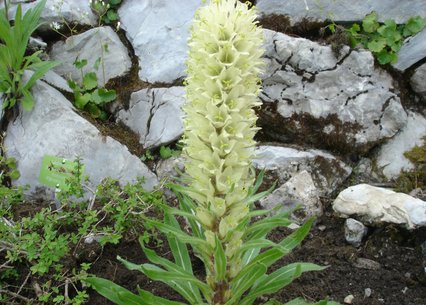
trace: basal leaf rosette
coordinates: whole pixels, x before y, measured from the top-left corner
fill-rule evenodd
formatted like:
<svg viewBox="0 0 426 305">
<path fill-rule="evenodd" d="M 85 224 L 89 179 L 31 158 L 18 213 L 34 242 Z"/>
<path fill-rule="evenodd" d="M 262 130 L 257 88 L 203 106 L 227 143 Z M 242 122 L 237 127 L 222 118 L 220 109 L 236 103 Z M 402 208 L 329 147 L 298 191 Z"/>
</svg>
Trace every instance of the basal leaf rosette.
<svg viewBox="0 0 426 305">
<path fill-rule="evenodd" d="M 212 1 L 197 11 L 189 40 L 189 56 L 187 62 L 186 97 L 187 102 L 184 107 L 185 114 L 184 151 L 186 172 L 190 177 L 190 195 L 198 204 L 196 214 L 205 231 L 206 238 L 214 250 L 216 236 L 223 244 L 227 258 L 231 260 L 241 244 L 242 229 L 236 228 L 249 212 L 249 207 L 245 201 L 250 187 L 254 181 L 254 174 L 251 165 L 255 147 L 256 119 L 254 108 L 260 105 L 258 98 L 260 87 L 259 73 L 264 64 L 261 58 L 263 51 L 261 47 L 263 40 L 262 30 L 256 26 L 256 15 L 254 9 L 248 9 L 247 5 L 235 0 Z"/>
</svg>

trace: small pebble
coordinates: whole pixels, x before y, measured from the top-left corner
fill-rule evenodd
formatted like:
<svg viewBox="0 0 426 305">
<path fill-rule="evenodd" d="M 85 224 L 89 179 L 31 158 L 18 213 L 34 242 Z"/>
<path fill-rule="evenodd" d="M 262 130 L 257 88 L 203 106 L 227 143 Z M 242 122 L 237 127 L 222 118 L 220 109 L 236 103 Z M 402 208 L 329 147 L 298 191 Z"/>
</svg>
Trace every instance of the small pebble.
<svg viewBox="0 0 426 305">
<path fill-rule="evenodd" d="M 353 299 L 354 301 L 354 297 L 353 295 L 349 295 L 344 298 L 344 303 L 347 304 L 352 304 Z"/>
<path fill-rule="evenodd" d="M 366 288 L 364 292 L 364 296 L 367 298 L 371 296 L 372 292 L 371 288 Z"/>
<path fill-rule="evenodd" d="M 319 228 L 318 229 L 321 231 L 325 231 L 327 227 L 325 225 L 321 225 L 317 227 Z"/>
<path fill-rule="evenodd" d="M 364 258 L 357 258 L 357 259 L 353 264 L 354 267 L 362 269 L 375 270 L 379 270 L 381 267 L 380 263 L 377 262 L 373 260 Z"/>
<path fill-rule="evenodd" d="M 408 287 L 404 287 L 404 289 L 402 289 L 402 293 L 404 294 L 408 291 Z"/>
</svg>

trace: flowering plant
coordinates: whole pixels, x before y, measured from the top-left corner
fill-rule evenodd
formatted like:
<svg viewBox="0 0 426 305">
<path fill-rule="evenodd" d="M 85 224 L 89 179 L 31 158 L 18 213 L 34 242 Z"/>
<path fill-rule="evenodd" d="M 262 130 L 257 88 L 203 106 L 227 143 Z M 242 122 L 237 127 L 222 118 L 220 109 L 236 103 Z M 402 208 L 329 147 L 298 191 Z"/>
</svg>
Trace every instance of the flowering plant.
<svg viewBox="0 0 426 305">
<path fill-rule="evenodd" d="M 308 263 L 295 263 L 280 268 L 268 274 L 268 268 L 298 245 L 308 233 L 313 222 L 312 218 L 278 244 L 266 239 L 266 235 L 275 228 L 292 224 L 286 213 L 253 221 L 259 216 L 268 215 L 269 211 L 251 211 L 253 203 L 269 192 L 256 193 L 262 181 L 262 172 L 256 180 L 251 164 L 255 149 L 256 116 L 254 108 L 260 105 L 257 97 L 260 90 L 259 74 L 263 66 L 262 55 L 263 32 L 257 27 L 255 11 L 237 0 L 212 0 L 197 11 L 189 41 L 188 76 L 186 81 L 185 130 L 183 142 L 186 172 L 185 186 L 171 185 L 181 203 L 179 209 L 163 205 L 165 212 L 164 222 L 147 219 L 146 221 L 167 235 L 174 262 L 164 259 L 145 246 L 142 239 L 140 244 L 146 256 L 152 263 L 137 265 L 118 257 L 127 268 L 141 271 L 150 279 L 164 282 L 180 294 L 187 303 L 194 305 L 211 304 L 220 305 L 250 305 L 260 296 L 274 293 L 290 283 L 304 272 L 325 269 L 320 266 Z M 139 296 L 105 279 L 91 278 L 86 281 L 100 293 L 117 304 L 182 305 L 186 303 L 165 300 L 139 288 Z M 187 245 L 191 246 L 195 255 L 201 259 L 205 266 L 206 280 L 202 281 L 194 276 Z M 183 231 L 175 216 L 184 217 L 190 226 L 192 234 Z M 303 300 L 297 299 L 287 305 L 306 304 Z"/>
</svg>

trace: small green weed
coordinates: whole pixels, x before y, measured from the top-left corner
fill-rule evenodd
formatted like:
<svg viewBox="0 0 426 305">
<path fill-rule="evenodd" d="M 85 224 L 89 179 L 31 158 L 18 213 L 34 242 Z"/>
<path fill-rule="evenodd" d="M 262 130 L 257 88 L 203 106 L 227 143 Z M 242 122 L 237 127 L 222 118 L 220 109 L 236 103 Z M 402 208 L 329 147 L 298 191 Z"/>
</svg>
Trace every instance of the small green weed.
<svg viewBox="0 0 426 305">
<path fill-rule="evenodd" d="M 107 0 L 103 1 L 97 0 L 91 0 L 90 2 L 90 6 L 93 12 L 98 16 L 99 20 L 99 24 L 107 24 L 109 25 L 113 23 L 118 21 L 119 17 L 117 11 L 122 1 L 120 0 Z"/>
<path fill-rule="evenodd" d="M 8 302 L 16 298 L 16 288 L 8 285 L 11 278 L 16 278 L 19 274 L 17 266 L 28 266 L 28 282 L 36 286 L 37 301 L 43 304 L 70 304 L 77 305 L 82 304 L 89 298 L 85 288 L 81 287 L 80 281 L 87 277 L 87 272 L 90 268 L 90 263 L 83 263 L 78 267 L 69 261 L 78 262 L 81 258 L 81 252 L 84 247 L 84 242 L 88 237 L 97 240 L 103 246 L 109 243 L 117 244 L 125 235 L 129 237 L 138 235 L 144 228 L 145 213 L 152 208 L 162 204 L 162 193 L 158 191 L 147 192 L 142 188 L 143 178 L 132 184 L 121 187 L 116 180 L 106 179 L 93 193 L 93 198 L 87 202 L 80 199 L 89 188 L 85 186 L 86 178 L 81 175 L 83 164 L 81 160 L 77 158 L 71 177 L 67 182 L 69 187 L 57 194 L 57 198 L 60 202 L 60 208 L 44 207 L 25 216 L 16 218 L 13 211 L 23 204 L 23 189 L 19 189 L 0 186 L 0 237 L 0 253 L 4 253 L 5 262 L 0 266 L 0 286 L 2 290 L 0 300 Z M 27 301 L 25 295 L 18 298 Z"/>
<path fill-rule="evenodd" d="M 86 59 L 78 60 L 74 62 L 75 68 L 80 69 L 82 81 L 80 84 L 72 80 L 67 80 L 70 87 L 74 92 L 74 100 L 76 108 L 88 111 L 94 118 L 107 119 L 107 113 L 102 109 L 104 105 L 115 100 L 117 96 L 115 89 L 98 88 L 98 81 L 96 73 L 92 71 L 84 74 L 83 69 L 88 63 Z M 99 58 L 94 64 L 94 69 L 97 70 L 103 59 Z"/>
<path fill-rule="evenodd" d="M 378 22 L 378 16 L 376 12 L 373 12 L 364 17 L 361 25 L 355 23 L 347 31 L 353 47 L 360 44 L 371 51 L 377 59 L 380 64 L 395 63 L 398 59 L 397 55 L 403 44 L 404 39 L 408 37 L 416 34 L 422 30 L 426 25 L 426 19 L 419 16 L 409 18 L 405 24 L 397 25 L 395 21 L 388 19 L 382 24 Z M 335 30 L 335 25 L 334 23 L 329 26 L 331 31 Z"/>
</svg>

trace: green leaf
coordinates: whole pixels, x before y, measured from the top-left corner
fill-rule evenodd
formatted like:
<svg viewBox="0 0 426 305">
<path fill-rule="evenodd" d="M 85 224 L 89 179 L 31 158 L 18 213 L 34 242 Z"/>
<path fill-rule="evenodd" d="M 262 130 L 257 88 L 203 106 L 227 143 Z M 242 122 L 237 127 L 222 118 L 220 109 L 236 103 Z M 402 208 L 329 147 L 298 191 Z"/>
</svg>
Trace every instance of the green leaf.
<svg viewBox="0 0 426 305">
<path fill-rule="evenodd" d="M 90 277 L 82 280 L 84 282 L 88 284 L 95 290 L 100 294 L 109 300 L 119 305 L 127 305 L 131 304 L 144 305 L 184 305 L 184 303 L 170 301 L 159 297 L 157 297 L 148 292 L 144 291 L 139 296 L 134 294 L 128 290 L 118 285 L 111 281 L 105 279 L 94 277 Z"/>
<path fill-rule="evenodd" d="M 135 270 L 139 271 L 143 273 L 148 277 L 153 280 L 160 281 L 168 285 L 174 289 L 186 299 L 189 300 L 191 299 L 191 295 L 185 288 L 187 283 L 191 283 L 200 289 L 203 293 L 206 298 L 212 294 L 211 288 L 206 284 L 197 279 L 192 275 L 179 272 L 167 271 L 154 265 L 150 264 L 144 264 L 140 265 L 134 264 L 123 259 L 119 257 L 116 258 L 124 264 L 127 269 L 131 270 Z"/>
<path fill-rule="evenodd" d="M 283 267 L 266 276 L 264 276 L 257 281 L 254 285 L 251 290 L 243 300 L 240 304 L 243 305 L 251 305 L 256 298 L 267 294 L 271 294 L 276 292 L 292 282 L 295 279 L 300 276 L 303 272 L 314 271 L 320 271 L 325 269 L 325 267 L 322 267 L 315 264 L 307 263 L 295 263 Z"/>
<path fill-rule="evenodd" d="M 78 92 L 75 92 L 75 106 L 79 109 L 84 109 L 89 102 L 91 101 L 91 95 L 90 93 L 86 93 L 82 94 Z"/>
<path fill-rule="evenodd" d="M 110 5 L 117 6 L 121 3 L 121 0 L 111 0 L 109 1 Z"/>
<path fill-rule="evenodd" d="M 103 112 L 102 111 L 97 105 L 91 102 L 87 104 L 85 108 L 91 115 L 93 118 L 97 118 L 101 117 Z"/>
<path fill-rule="evenodd" d="M 30 89 L 38 79 L 40 79 L 47 72 L 56 66 L 57 66 L 61 63 L 58 61 L 42 61 L 42 62 L 30 66 L 29 69 L 33 70 L 34 72 L 30 78 L 25 85 L 25 89 L 26 88 Z"/>
<path fill-rule="evenodd" d="M 217 282 L 220 282 L 224 280 L 226 275 L 227 261 L 225 253 L 221 242 L 217 235 L 215 235 L 215 242 L 214 263 L 214 269 L 216 273 L 215 276 Z"/>
<path fill-rule="evenodd" d="M 230 305 L 239 304 L 238 301 L 243 294 L 249 289 L 251 288 L 255 281 L 262 277 L 266 273 L 267 269 L 266 265 L 260 264 L 256 264 L 241 276 L 241 278 L 234 283 L 232 288 L 233 294 L 232 298 L 224 305 Z"/>
<path fill-rule="evenodd" d="M 91 90 L 97 87 L 98 86 L 96 73 L 94 72 L 90 72 L 86 74 L 85 73 L 83 80 L 83 85 L 86 90 Z"/>
<path fill-rule="evenodd" d="M 426 25 L 426 19 L 423 18 L 419 16 L 415 16 L 417 17 L 412 17 L 408 19 L 403 29 L 403 36 L 406 37 L 414 35 L 421 31 Z"/>
<path fill-rule="evenodd" d="M 375 54 L 377 59 L 381 65 L 384 65 L 389 63 L 393 63 L 397 62 L 398 58 L 396 53 L 387 51 L 386 50 L 382 50 L 381 52 Z"/>
<path fill-rule="evenodd" d="M 116 11 L 114 10 L 108 10 L 107 14 L 107 18 L 111 21 L 115 21 L 119 19 L 119 17 Z"/>
<path fill-rule="evenodd" d="M 157 228 L 162 232 L 166 234 L 172 234 L 182 242 L 191 244 L 192 246 L 197 248 L 201 250 L 211 248 L 208 244 L 204 239 L 196 237 L 191 236 L 181 231 L 176 231 L 174 227 L 157 221 L 151 219 L 147 219 L 146 222 L 153 225 Z"/>
<path fill-rule="evenodd" d="M 238 281 L 244 274 L 246 272 L 251 269 L 258 264 L 262 264 L 268 267 L 270 266 L 282 257 L 290 252 L 298 245 L 302 242 L 306 235 L 308 234 L 314 220 L 315 219 L 311 218 L 302 225 L 302 226 L 292 233 L 279 243 L 280 247 L 273 248 L 266 251 L 258 255 L 253 259 L 249 259 L 247 265 L 245 265 L 233 281 Z"/>
<path fill-rule="evenodd" d="M 23 88 L 22 87 L 22 92 L 23 96 L 21 99 L 23 109 L 27 111 L 31 111 L 34 106 L 34 100 L 31 94 L 27 89 Z"/>
<path fill-rule="evenodd" d="M 376 31 L 378 29 L 379 25 L 379 24 L 377 21 L 377 17 L 378 17 L 376 12 L 373 12 L 365 16 L 362 22 L 363 30 L 368 33 L 372 33 Z"/>
<path fill-rule="evenodd" d="M 14 170 L 12 171 L 8 174 L 10 178 L 10 179 L 15 180 L 19 178 L 20 176 L 20 172 L 18 170 Z"/>
<path fill-rule="evenodd" d="M 382 38 L 381 38 L 379 39 L 378 39 L 371 41 L 367 44 L 368 49 L 372 52 L 380 52 L 385 48 L 386 44 L 386 40 Z"/>
<path fill-rule="evenodd" d="M 82 69 L 84 67 L 88 64 L 88 61 L 85 59 L 81 59 L 83 60 L 77 60 L 74 62 L 74 66 L 78 69 Z"/>
<path fill-rule="evenodd" d="M 192 265 L 190 258 L 189 253 L 185 244 L 181 242 L 175 237 L 169 234 L 167 236 L 168 242 L 174 258 L 176 265 L 182 268 L 182 270 L 192 275 L 193 274 Z M 185 283 L 186 288 L 185 289 L 192 293 L 191 297 L 192 303 L 201 303 L 202 301 L 198 288 L 191 283 Z M 175 218 L 171 215 L 169 213 L 165 213 L 164 223 L 174 227 L 177 231 L 181 231 L 179 224 Z"/>
<path fill-rule="evenodd" d="M 115 90 L 109 90 L 104 88 L 100 88 L 93 91 L 92 96 L 92 101 L 98 105 L 101 105 L 112 101 L 115 100 L 116 96 L 116 94 Z"/>
<path fill-rule="evenodd" d="M 244 233 L 244 237 L 248 237 L 253 236 L 252 238 L 259 238 L 264 236 L 268 233 L 274 229 L 278 227 L 286 227 L 293 223 L 292 221 L 287 218 L 288 214 L 286 213 L 282 213 L 272 217 L 267 217 L 263 219 L 256 222 L 247 228 L 247 229 Z"/>
</svg>

